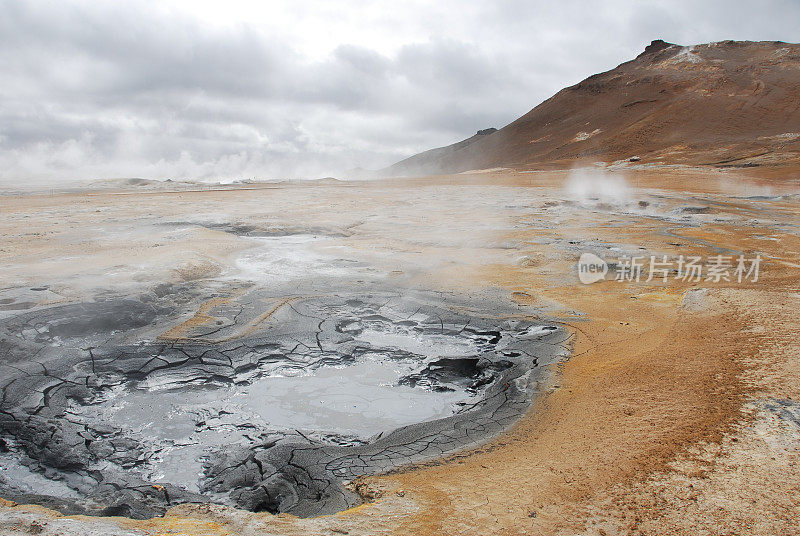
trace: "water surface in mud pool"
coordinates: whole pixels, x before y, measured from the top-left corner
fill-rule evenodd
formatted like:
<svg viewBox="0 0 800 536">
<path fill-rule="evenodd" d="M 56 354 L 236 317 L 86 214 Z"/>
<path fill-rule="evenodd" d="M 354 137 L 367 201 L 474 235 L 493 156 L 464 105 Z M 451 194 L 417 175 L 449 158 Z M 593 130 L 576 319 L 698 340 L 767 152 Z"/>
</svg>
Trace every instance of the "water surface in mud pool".
<svg viewBox="0 0 800 536">
<path fill-rule="evenodd" d="M 198 491 L 198 481 L 202 476 L 204 456 L 215 449 L 237 444 L 247 445 L 270 434 L 297 430 L 337 441 L 357 441 L 410 424 L 449 416 L 476 395 L 463 389 L 435 390 L 398 384 L 400 379 L 418 371 L 433 358 L 471 356 L 477 350 L 470 340 L 455 336 L 418 334 L 400 329 L 389 332 L 366 329 L 360 332 L 356 339 L 387 350 L 363 354 L 352 363 L 304 368 L 280 363 L 242 385 L 184 385 L 169 377 L 156 377 L 119 387 L 107 394 L 103 402 L 79 409 L 84 418 L 103 421 L 137 436 L 152 449 L 150 459 L 138 469 L 149 481 L 170 481 L 190 491 Z"/>
</svg>

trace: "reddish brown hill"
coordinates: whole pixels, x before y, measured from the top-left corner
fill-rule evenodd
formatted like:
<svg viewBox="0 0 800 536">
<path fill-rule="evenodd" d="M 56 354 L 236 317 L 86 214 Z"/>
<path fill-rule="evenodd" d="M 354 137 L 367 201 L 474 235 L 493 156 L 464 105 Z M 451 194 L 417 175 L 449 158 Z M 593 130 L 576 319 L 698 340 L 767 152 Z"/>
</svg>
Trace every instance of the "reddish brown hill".
<svg viewBox="0 0 800 536">
<path fill-rule="evenodd" d="M 495 132 L 475 136 L 453 145 L 420 153 L 383 170 L 386 175 L 436 174 L 500 167 L 524 169 L 545 165 L 572 166 L 577 161 L 616 161 L 629 159 L 668 164 L 737 166 L 777 165 L 800 162 L 800 45 L 777 42 L 738 42 L 730 41 L 685 47 L 654 40 L 636 59 L 562 90 L 514 122 Z"/>
</svg>

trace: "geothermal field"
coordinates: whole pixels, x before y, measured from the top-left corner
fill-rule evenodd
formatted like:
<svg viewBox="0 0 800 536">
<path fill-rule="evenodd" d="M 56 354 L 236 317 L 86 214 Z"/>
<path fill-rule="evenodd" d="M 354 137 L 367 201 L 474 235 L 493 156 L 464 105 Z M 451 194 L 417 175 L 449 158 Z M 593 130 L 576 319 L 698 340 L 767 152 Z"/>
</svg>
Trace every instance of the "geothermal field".
<svg viewBox="0 0 800 536">
<path fill-rule="evenodd" d="M 7 77 L 0 99 L 0 536 L 588 535 L 800 535 L 800 144 L 800 45 L 776 41 L 720 41 L 688 46 L 637 37 L 657 26 L 681 35 L 717 34 L 694 26 L 707 13 L 693 5 L 614 8 L 613 19 L 582 6 L 575 22 L 587 31 L 623 24 L 634 37 L 605 41 L 563 37 L 572 27 L 520 29 L 516 5 L 502 25 L 492 18 L 507 7 L 461 2 L 445 16 L 431 7 L 404 24 L 373 5 L 346 12 L 367 18 L 345 33 L 375 43 L 375 50 L 334 33 L 348 17 L 317 4 L 321 25 L 275 28 L 271 18 L 302 23 L 312 16 L 272 3 L 258 24 L 241 15 L 223 31 L 219 25 L 242 4 L 191 3 L 206 22 L 144 3 L 53 4 L 46 9 L 11 1 L 0 24 L 0 69 Z M 630 53 L 632 41 L 639 51 L 618 66 L 560 90 L 505 126 L 473 128 L 473 122 L 501 119 L 549 72 L 560 84 L 568 67 Z M 405 150 L 455 131 L 475 134 L 457 143 L 420 152 Z M 420 20 L 446 37 L 393 42 Z M 451 35 L 465 13 L 477 20 L 469 47 Z M 320 169 L 335 162 L 351 165 L 340 173 L 289 173 L 286 169 Z M 516 35 L 551 48 L 516 51 Z M 797 6 L 775 2 L 787 21 L 800 15 Z M 383 163 L 367 169 L 351 166 L 358 158 Z M 518 66 L 537 66 L 535 81 Z M 483 40 L 484 22 L 499 33 Z M 538 63 L 517 63 L 529 53 Z"/>
<path fill-rule="evenodd" d="M 796 342 L 798 185 L 735 171 L 595 170 L 538 173 L 493 172 L 418 179 L 273 184 L 209 188 L 122 185 L 76 192 L 4 195 L 2 312 L 3 386 L 2 522 L 22 534 L 37 522 L 61 533 L 135 534 L 148 533 L 267 534 L 418 532 L 445 521 L 461 534 L 495 519 L 518 527 L 569 527 L 664 523 L 693 524 L 725 521 L 780 527 L 793 523 L 800 473 L 797 469 L 800 409 L 797 404 Z M 613 270 L 597 283 L 581 284 L 576 262 L 586 251 L 618 264 L 624 258 L 761 255 L 759 278 L 699 281 L 674 277 L 618 281 Z M 767 513 L 752 519 L 751 501 L 771 500 Z M 717 507 L 723 499 L 739 505 L 732 511 Z"/>
</svg>

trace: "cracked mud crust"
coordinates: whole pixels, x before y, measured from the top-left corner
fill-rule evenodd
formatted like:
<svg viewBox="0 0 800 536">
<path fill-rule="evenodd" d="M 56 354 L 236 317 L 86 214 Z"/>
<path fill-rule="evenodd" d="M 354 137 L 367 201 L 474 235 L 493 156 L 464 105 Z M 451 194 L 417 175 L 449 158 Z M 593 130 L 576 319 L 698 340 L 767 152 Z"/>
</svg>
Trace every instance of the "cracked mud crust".
<svg viewBox="0 0 800 536">
<path fill-rule="evenodd" d="M 200 309 L 228 321 L 193 323 L 188 337 L 146 339 L 155 327 L 168 322 L 173 312 L 165 306 L 128 299 L 71 304 L 14 315 L 0 324 L 0 350 L 6 357 L 2 370 L 0 420 L 5 450 L 21 460 L 20 474 L 53 482 L 51 494 L 23 488 L 11 478 L 0 480 L 0 493 L 13 500 L 38 502 L 62 511 L 144 518 L 163 514 L 169 507 L 186 502 L 220 502 L 253 511 L 288 512 L 302 516 L 331 514 L 359 503 L 361 499 L 342 484 L 350 480 L 433 459 L 486 441 L 506 429 L 526 411 L 546 376 L 546 368 L 566 355 L 569 335 L 557 325 L 545 325 L 521 318 L 483 318 L 448 309 L 444 304 L 387 294 L 284 299 L 265 297 L 254 291 L 236 302 L 214 299 Z M 367 440 L 349 441 L 296 430 L 277 429 L 243 418 L 228 417 L 224 425 L 210 422 L 237 411 L 233 406 L 194 423 L 197 437 L 208 431 L 221 434 L 231 427 L 241 431 L 234 444 L 200 444 L 199 483 L 194 492 L 167 477 L 157 482 L 147 480 L 147 469 L 174 450 L 189 448 L 176 442 L 159 448 L 159 440 L 116 422 L 95 408 L 123 396 L 125 392 L 149 387 L 189 396 L 198 388 L 237 390 L 277 370 L 313 371 L 326 365 L 347 368 L 369 354 L 396 361 L 418 361 L 415 372 L 400 378 L 399 384 L 445 392 L 463 390 L 473 395 L 451 416 L 384 431 Z M 234 336 L 251 317 L 257 319 L 257 329 L 247 329 L 248 336 Z M 147 406 L 157 423 L 163 407 Z M 433 345 L 433 352 L 427 357 L 416 345 Z M 185 458 L 181 464 L 191 466 L 196 460 Z"/>
</svg>

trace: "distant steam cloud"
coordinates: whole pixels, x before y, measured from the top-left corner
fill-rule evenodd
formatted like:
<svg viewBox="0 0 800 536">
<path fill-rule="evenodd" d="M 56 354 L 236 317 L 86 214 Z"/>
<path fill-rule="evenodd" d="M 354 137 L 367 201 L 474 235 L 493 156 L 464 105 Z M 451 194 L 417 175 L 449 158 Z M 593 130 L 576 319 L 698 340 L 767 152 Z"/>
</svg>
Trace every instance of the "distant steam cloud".
<svg viewBox="0 0 800 536">
<path fill-rule="evenodd" d="M 576 168 L 570 172 L 563 186 L 563 192 L 571 199 L 581 202 L 596 201 L 621 204 L 629 201 L 633 198 L 633 193 L 624 176 L 618 173 L 611 173 L 599 168 Z"/>
</svg>

